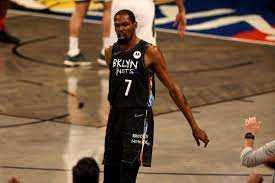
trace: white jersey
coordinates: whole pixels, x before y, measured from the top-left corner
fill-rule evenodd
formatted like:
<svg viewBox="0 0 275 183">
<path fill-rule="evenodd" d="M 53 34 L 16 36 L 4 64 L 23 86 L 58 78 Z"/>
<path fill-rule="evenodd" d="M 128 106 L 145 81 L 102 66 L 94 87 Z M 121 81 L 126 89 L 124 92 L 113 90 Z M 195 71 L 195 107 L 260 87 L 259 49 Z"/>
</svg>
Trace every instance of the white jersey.
<svg viewBox="0 0 275 183">
<path fill-rule="evenodd" d="M 110 45 L 114 44 L 117 40 L 117 37 L 114 26 L 114 19 L 113 21 L 114 16 L 118 11 L 123 9 L 127 9 L 133 12 L 136 18 L 137 24 L 136 34 L 138 38 L 142 39 L 154 45 L 156 45 L 156 35 L 154 26 L 155 9 L 155 5 L 153 0 L 113 0 L 112 2 L 111 15 L 111 20 L 110 41 Z"/>
</svg>

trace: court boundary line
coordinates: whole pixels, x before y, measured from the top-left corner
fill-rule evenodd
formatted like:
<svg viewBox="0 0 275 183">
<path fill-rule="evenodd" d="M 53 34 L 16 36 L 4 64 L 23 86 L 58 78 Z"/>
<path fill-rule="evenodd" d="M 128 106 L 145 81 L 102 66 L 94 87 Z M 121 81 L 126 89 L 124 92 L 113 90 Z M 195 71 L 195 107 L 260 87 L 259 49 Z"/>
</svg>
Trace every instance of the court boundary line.
<svg viewBox="0 0 275 183">
<path fill-rule="evenodd" d="M 44 37 L 31 40 L 25 41 L 15 45 L 11 50 L 13 54 L 20 58 L 28 61 L 31 62 L 38 64 L 42 64 L 44 65 L 57 67 L 62 68 L 66 68 L 66 66 L 61 64 L 53 63 L 48 62 L 43 60 L 39 60 L 25 55 L 20 53 L 18 50 L 19 48 L 24 46 L 30 44 L 42 41 L 47 41 L 52 39 L 56 39 L 58 37 L 56 36 L 46 36 L 48 37 Z"/>
<path fill-rule="evenodd" d="M 4 116 L 16 118 L 29 119 L 34 121 L 32 121 L 24 123 L 20 123 L 12 125 L 0 125 L 0 129 L 3 128 L 3 129 L 5 128 L 16 127 L 30 125 L 44 122 L 48 122 L 52 123 L 68 125 L 75 126 L 84 127 L 100 129 L 101 128 L 106 127 L 106 125 L 102 126 L 94 126 L 82 125 L 71 123 L 70 121 L 62 120 L 63 121 L 59 120 L 65 117 L 67 117 L 71 114 L 68 113 L 63 115 L 59 115 L 55 117 L 51 117 L 43 119 L 42 118 L 26 116 L 22 115 L 12 114 L 4 113 L 0 113 L 1 116 Z"/>
<path fill-rule="evenodd" d="M 191 110 L 193 109 L 197 109 L 201 107 L 209 106 L 218 104 L 230 102 L 235 101 L 241 101 L 239 100 L 243 99 L 259 96 L 268 94 L 273 93 L 275 92 L 275 89 L 271 89 L 271 90 L 266 91 L 253 94 L 245 96 L 232 98 L 231 99 L 227 99 L 214 102 L 212 102 L 204 104 L 191 106 Z M 176 110 L 173 110 L 156 114 L 153 115 L 156 116 L 165 115 L 168 114 L 177 112 L 181 112 L 180 111 L 179 109 L 174 109 Z"/>
<path fill-rule="evenodd" d="M 191 176 L 189 175 L 196 176 L 235 176 L 239 177 L 244 176 L 248 176 L 251 174 L 249 173 L 210 173 L 201 173 L 183 172 L 147 172 L 141 171 L 137 173 L 139 174 L 148 175 L 170 175 L 187 176 Z M 47 171 L 58 171 L 65 172 L 72 171 L 71 169 L 53 168 L 49 168 L 33 167 L 15 166 L 10 166 L 0 165 L 0 168 L 5 169 L 17 169 L 28 170 Z M 266 174 L 261 174 L 262 176 L 267 177 L 271 177 L 272 175 L 273 174 L 269 174 L 265 173 Z M 100 171 L 100 173 L 104 173 L 104 171 Z"/>
<path fill-rule="evenodd" d="M 21 123 L 9 125 L 0 125 L 0 129 L 8 128 L 17 127 L 30 125 L 43 123 L 46 122 L 50 122 L 55 120 L 56 119 L 63 118 L 69 116 L 69 114 L 68 113 L 60 115 L 45 119 L 35 119 L 38 121 L 33 121 L 29 122 Z M 6 116 L 8 116 L 7 114 Z"/>
</svg>

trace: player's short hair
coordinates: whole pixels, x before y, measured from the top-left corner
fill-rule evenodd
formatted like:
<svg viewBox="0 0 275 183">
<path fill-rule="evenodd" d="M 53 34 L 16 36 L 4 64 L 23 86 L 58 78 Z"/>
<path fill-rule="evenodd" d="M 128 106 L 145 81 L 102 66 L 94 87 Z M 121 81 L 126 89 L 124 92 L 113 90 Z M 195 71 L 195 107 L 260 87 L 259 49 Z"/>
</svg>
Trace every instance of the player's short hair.
<svg viewBox="0 0 275 183">
<path fill-rule="evenodd" d="M 136 21 L 135 16 L 133 12 L 127 9 L 123 9 L 119 11 L 115 14 L 115 16 L 114 17 L 118 15 L 128 15 L 129 18 L 132 23 L 135 23 Z"/>
<path fill-rule="evenodd" d="M 99 172 L 100 170 L 98 165 L 94 158 L 90 157 L 85 157 L 81 159 L 77 161 L 77 163 L 73 168 L 73 179 L 74 183 L 98 183 L 99 181 Z"/>
</svg>

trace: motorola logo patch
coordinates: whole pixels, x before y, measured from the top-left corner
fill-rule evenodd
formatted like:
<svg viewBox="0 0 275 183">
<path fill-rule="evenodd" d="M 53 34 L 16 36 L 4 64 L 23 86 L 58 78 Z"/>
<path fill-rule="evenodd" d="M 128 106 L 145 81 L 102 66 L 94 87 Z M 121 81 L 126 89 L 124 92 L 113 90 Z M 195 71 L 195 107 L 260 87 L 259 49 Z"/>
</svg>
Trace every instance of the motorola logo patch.
<svg viewBox="0 0 275 183">
<path fill-rule="evenodd" d="M 133 57 L 136 59 L 139 59 L 141 56 L 141 52 L 140 51 L 136 51 L 133 53 Z"/>
</svg>

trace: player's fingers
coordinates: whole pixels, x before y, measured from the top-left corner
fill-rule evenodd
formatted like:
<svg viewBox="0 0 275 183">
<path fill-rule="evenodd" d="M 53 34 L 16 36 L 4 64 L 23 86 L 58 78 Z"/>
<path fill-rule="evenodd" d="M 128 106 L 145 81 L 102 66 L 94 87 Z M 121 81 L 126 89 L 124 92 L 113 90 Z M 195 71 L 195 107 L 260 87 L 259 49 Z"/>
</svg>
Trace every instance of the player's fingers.
<svg viewBox="0 0 275 183">
<path fill-rule="evenodd" d="M 200 144 L 199 139 L 196 138 L 197 145 L 200 146 Z"/>
<path fill-rule="evenodd" d="M 179 37 L 183 38 L 184 36 L 184 31 L 180 31 L 180 29 L 177 33 Z"/>
<path fill-rule="evenodd" d="M 180 23 L 178 26 L 177 34 L 182 38 L 184 37 L 184 34 L 185 28 L 184 24 Z"/>
<path fill-rule="evenodd" d="M 208 147 L 207 146 L 209 142 L 209 139 L 208 139 L 204 141 L 204 145 L 205 143 L 204 147 Z"/>
<path fill-rule="evenodd" d="M 205 133 L 203 141 L 205 144 L 204 148 L 205 147 L 206 147 L 209 142 L 209 140 L 206 134 Z"/>
</svg>

